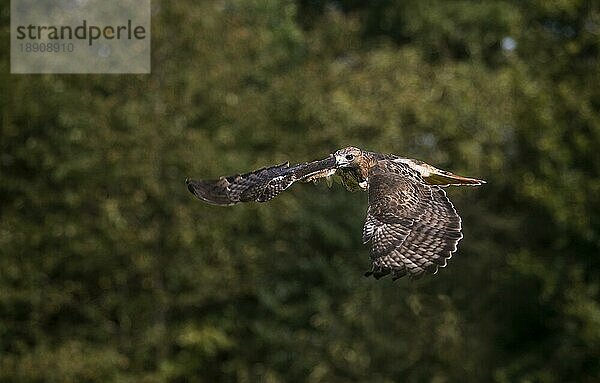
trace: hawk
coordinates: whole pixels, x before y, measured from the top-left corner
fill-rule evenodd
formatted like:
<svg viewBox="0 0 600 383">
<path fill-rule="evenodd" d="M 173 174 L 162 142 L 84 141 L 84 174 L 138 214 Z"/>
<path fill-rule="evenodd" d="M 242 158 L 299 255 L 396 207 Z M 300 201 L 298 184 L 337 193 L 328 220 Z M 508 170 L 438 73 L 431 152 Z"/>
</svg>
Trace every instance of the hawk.
<svg viewBox="0 0 600 383">
<path fill-rule="evenodd" d="M 421 161 L 393 155 L 364 151 L 355 147 L 345 147 L 321 160 L 293 165 L 288 162 L 243 174 L 224 177 L 214 180 L 185 180 L 189 191 L 201 200 L 214 205 L 232 205 L 242 202 L 267 202 L 296 182 L 309 182 L 325 178 L 330 186 L 333 175 L 350 191 L 368 191 L 368 208 L 362 234 L 363 243 L 371 242 L 370 256 L 373 267 L 364 274 L 378 279 L 391 273 L 393 281 L 406 275 L 415 280 L 427 273 L 434 274 L 441 267 L 445 267 L 462 237 L 461 219 L 442 187 L 454 185 L 482 185 L 486 181 L 461 176 L 437 168 Z"/>
</svg>

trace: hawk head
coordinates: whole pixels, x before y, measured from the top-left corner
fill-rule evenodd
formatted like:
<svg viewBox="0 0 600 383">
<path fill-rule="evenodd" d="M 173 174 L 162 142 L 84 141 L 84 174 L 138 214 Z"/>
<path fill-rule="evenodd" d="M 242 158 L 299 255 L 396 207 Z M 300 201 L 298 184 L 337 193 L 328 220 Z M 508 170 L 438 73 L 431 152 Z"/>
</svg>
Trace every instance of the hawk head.
<svg viewBox="0 0 600 383">
<path fill-rule="evenodd" d="M 336 165 L 340 167 L 357 167 L 359 164 L 363 154 L 361 149 L 354 147 L 350 146 L 339 150 L 335 152 L 334 156 L 336 161 Z"/>
</svg>

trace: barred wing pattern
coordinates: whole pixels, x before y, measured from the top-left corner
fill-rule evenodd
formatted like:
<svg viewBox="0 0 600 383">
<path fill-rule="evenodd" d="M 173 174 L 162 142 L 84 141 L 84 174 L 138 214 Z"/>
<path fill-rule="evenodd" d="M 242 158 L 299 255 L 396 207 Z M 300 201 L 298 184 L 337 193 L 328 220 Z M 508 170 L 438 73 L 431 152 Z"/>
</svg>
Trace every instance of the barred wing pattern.
<svg viewBox="0 0 600 383">
<path fill-rule="evenodd" d="M 424 273 L 435 273 L 439 267 L 444 267 L 447 261 L 457 249 L 457 244 L 462 237 L 461 228 L 461 220 L 443 189 L 438 186 L 431 186 L 425 183 L 421 175 L 407 164 L 392 160 L 380 160 L 369 172 L 369 204 L 366 221 L 363 230 L 363 243 L 371 242 L 371 250 L 372 270 L 365 274 L 379 278 L 391 273 L 394 280 L 407 274 L 413 279 L 421 277 Z"/>
<path fill-rule="evenodd" d="M 291 166 L 288 163 L 267 167 L 248 173 L 220 178 L 216 180 L 195 180 L 187 179 L 186 183 L 190 192 L 200 199 L 211 204 L 227 206 L 242 202 L 266 202 L 273 198 L 297 181 L 310 181 L 333 174 L 336 169 L 335 159 L 331 156 L 325 159 Z"/>
</svg>

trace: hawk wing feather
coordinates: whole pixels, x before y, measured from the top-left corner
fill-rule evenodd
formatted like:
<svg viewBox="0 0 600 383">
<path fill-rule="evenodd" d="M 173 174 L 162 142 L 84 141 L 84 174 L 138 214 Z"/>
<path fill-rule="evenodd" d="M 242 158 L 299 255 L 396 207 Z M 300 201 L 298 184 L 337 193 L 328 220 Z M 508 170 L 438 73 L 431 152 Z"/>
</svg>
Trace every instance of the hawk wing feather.
<svg viewBox="0 0 600 383">
<path fill-rule="evenodd" d="M 372 270 L 365 274 L 378 278 L 390 274 L 395 280 L 407 274 L 416 279 L 426 273 L 435 273 L 439 267 L 444 267 L 447 261 L 456 250 L 457 243 L 462 238 L 460 218 L 446 195 L 445 191 L 439 187 L 426 184 L 419 173 L 406 164 L 390 160 L 381 160 L 371 169 L 369 177 L 369 205 L 363 232 L 363 242 L 371 242 L 371 258 L 373 265 Z"/>
<path fill-rule="evenodd" d="M 413 170 L 417 172 L 428 185 L 436 185 L 444 187 L 449 186 L 477 186 L 486 184 L 485 180 L 461 176 L 448 171 L 437 168 L 420 160 L 401 157 L 391 154 L 386 154 L 371 152 L 368 153 L 379 161 L 389 160 L 398 163 L 405 164 Z"/>
<path fill-rule="evenodd" d="M 478 186 L 486 183 L 486 181 L 482 180 L 458 175 L 445 170 L 440 169 L 419 160 L 406 158 L 396 157 L 395 162 L 403 163 L 419 173 L 425 182 L 430 185 L 447 186 L 460 186 L 464 185 L 471 186 Z"/>
<path fill-rule="evenodd" d="M 288 188 L 296 181 L 312 180 L 329 175 L 335 171 L 335 159 L 331 156 L 325 159 L 291 166 L 287 163 L 263 168 L 249 173 L 225 177 L 214 180 L 195 180 L 187 179 L 186 183 L 190 192 L 200 199 L 211 204 L 226 206 L 242 202 L 267 202 Z"/>
</svg>

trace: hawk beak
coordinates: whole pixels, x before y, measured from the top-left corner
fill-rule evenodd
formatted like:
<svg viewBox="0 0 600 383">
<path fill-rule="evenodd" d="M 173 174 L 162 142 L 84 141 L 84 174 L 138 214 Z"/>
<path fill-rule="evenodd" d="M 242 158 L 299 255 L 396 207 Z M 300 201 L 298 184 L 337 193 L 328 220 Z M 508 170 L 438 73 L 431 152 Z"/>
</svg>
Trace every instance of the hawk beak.
<svg viewBox="0 0 600 383">
<path fill-rule="evenodd" d="M 351 163 L 343 156 L 335 156 L 336 164 L 338 167 L 342 167 L 347 166 Z"/>
</svg>

